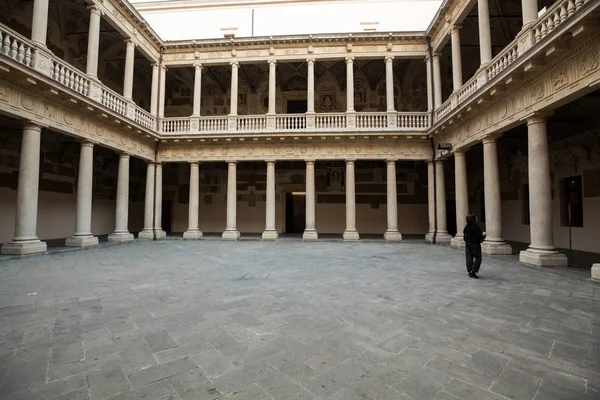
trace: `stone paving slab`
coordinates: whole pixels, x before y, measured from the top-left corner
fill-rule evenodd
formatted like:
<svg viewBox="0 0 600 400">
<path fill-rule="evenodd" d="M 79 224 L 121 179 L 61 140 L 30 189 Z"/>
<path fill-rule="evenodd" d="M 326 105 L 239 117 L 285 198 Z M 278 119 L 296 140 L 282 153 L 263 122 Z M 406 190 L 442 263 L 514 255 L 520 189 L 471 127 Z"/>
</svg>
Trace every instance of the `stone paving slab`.
<svg viewBox="0 0 600 400">
<path fill-rule="evenodd" d="M 298 400 L 413 400 L 600 399 L 600 284 L 523 266 L 509 260 L 485 257 L 479 281 L 467 278 L 462 251 L 414 242 L 388 244 L 365 241 L 351 244 L 335 241 L 311 243 L 283 240 L 273 243 L 170 240 L 129 244 L 0 261 L 0 399 L 165 400 L 205 399 Z"/>
</svg>

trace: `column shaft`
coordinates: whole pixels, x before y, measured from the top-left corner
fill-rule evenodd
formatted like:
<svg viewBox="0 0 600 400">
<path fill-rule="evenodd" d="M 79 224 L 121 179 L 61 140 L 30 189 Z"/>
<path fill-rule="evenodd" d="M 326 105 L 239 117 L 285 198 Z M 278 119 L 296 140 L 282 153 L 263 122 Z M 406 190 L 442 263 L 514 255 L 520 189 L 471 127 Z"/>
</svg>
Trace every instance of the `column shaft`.
<svg viewBox="0 0 600 400">
<path fill-rule="evenodd" d="M 241 236 L 237 230 L 236 225 L 237 214 L 236 216 L 237 200 L 237 187 L 236 166 L 236 162 L 229 162 L 228 165 L 227 199 L 227 226 L 225 231 L 222 236 L 223 240 L 236 240 Z"/>
<path fill-rule="evenodd" d="M 309 159 L 306 163 L 306 219 L 305 230 L 303 234 L 303 240 L 318 240 L 318 235 L 315 226 L 315 162 Z"/>
<path fill-rule="evenodd" d="M 157 107 L 158 101 L 158 93 L 159 79 L 158 81 L 159 67 L 155 62 L 152 66 L 151 94 L 150 105 L 150 111 L 151 115 L 156 116 L 158 115 L 158 111 Z"/>
<path fill-rule="evenodd" d="M 437 202 L 436 206 L 437 218 L 437 228 L 436 243 L 446 243 L 450 242 L 451 238 L 447 231 L 446 197 L 444 163 L 442 160 L 436 160 L 436 192 Z"/>
<path fill-rule="evenodd" d="M 521 0 L 522 4 L 523 26 L 524 26 L 537 20 L 538 16 L 538 4 L 537 0 Z"/>
<path fill-rule="evenodd" d="M 167 70 L 165 66 L 160 66 L 159 92 L 158 99 L 158 118 L 164 118 L 165 99 L 166 79 L 166 74 Z"/>
<path fill-rule="evenodd" d="M 158 239 L 166 237 L 166 233 L 162 228 L 162 186 L 163 182 L 162 163 L 156 163 L 155 170 L 155 190 L 154 213 L 154 229 L 156 238 Z"/>
<path fill-rule="evenodd" d="M 308 66 L 307 89 L 307 113 L 315 113 L 315 92 L 314 71 L 315 59 L 307 59 Z"/>
<path fill-rule="evenodd" d="M 109 241 L 120 242 L 134 241 L 133 235 L 129 232 L 128 227 L 129 194 L 129 172 L 130 156 L 127 154 L 121 154 L 119 159 L 118 176 L 116 202 L 115 230 L 108 238 Z"/>
<path fill-rule="evenodd" d="M 262 240 L 275 240 L 279 237 L 275 226 L 275 181 L 276 177 L 275 172 L 275 161 L 267 161 L 267 174 L 266 197 L 266 226 L 262 236 Z"/>
<path fill-rule="evenodd" d="M 152 239 L 154 237 L 153 230 L 153 221 L 154 199 L 154 192 L 155 170 L 155 163 L 149 162 L 147 166 L 145 193 L 144 220 L 144 226 L 143 230 L 139 233 L 138 238 L 148 239 Z"/>
<path fill-rule="evenodd" d="M 459 91 L 463 84 L 462 67 L 461 48 L 460 41 L 460 26 L 453 26 L 451 33 L 452 62 L 453 76 L 453 87 L 454 91 Z"/>
<path fill-rule="evenodd" d="M 393 63 L 394 57 L 387 56 L 385 57 L 386 73 L 386 88 L 387 110 L 389 112 L 395 112 L 394 99 L 394 84 Z"/>
<path fill-rule="evenodd" d="M 193 112 L 192 117 L 199 117 L 201 113 L 201 91 L 202 69 L 202 64 L 196 64 L 195 67 L 194 93 L 193 102 Z"/>
<path fill-rule="evenodd" d="M 124 84 L 123 95 L 125 99 L 132 100 L 133 86 L 134 64 L 135 49 L 135 45 L 131 39 L 125 40 L 126 48 L 125 70 L 124 77 Z"/>
<path fill-rule="evenodd" d="M 484 180 L 485 214 L 486 239 L 482 246 L 482 251 L 487 254 L 511 254 L 511 250 L 510 246 L 506 245 L 502 237 L 501 212 L 501 203 L 500 184 L 497 153 L 497 137 L 488 137 L 483 139 L 484 159 Z"/>
<path fill-rule="evenodd" d="M 426 57 L 426 71 L 427 97 L 428 111 L 431 111 L 433 108 L 433 98 L 431 68 L 431 59 L 430 57 Z"/>
<path fill-rule="evenodd" d="M 97 79 L 99 45 L 101 15 L 99 10 L 94 6 L 91 7 L 89 7 L 90 11 L 90 23 L 89 28 L 88 43 L 86 67 L 86 74 Z"/>
<path fill-rule="evenodd" d="M 38 44 L 45 47 L 46 45 L 48 17 L 49 0 L 34 0 L 33 5 L 32 25 L 31 34 L 31 39 Z"/>
<path fill-rule="evenodd" d="M 468 195 L 467 172 L 465 152 L 463 151 L 456 151 L 454 155 L 455 157 L 455 192 L 456 214 L 456 221 L 457 233 L 451 242 L 452 246 L 457 248 L 464 247 L 464 239 L 463 230 L 466 223 L 466 217 L 468 214 Z"/>
<path fill-rule="evenodd" d="M 440 60 L 439 53 L 434 53 L 433 58 L 434 83 L 434 103 L 436 109 L 442 105 L 442 90 L 441 83 L 442 85 L 441 77 Z"/>
<path fill-rule="evenodd" d="M 397 190 L 396 167 L 396 160 L 387 160 L 387 221 L 388 225 L 387 230 L 384 235 L 384 239 L 389 242 L 394 241 L 401 241 L 402 237 L 398 230 L 397 203 Z"/>
<path fill-rule="evenodd" d="M 239 62 L 231 62 L 232 71 L 231 80 L 231 87 L 230 92 L 231 96 L 230 103 L 230 111 L 229 115 L 233 116 L 237 116 L 238 106 L 238 82 Z"/>
<path fill-rule="evenodd" d="M 15 223 L 15 233 L 12 241 L 3 245 L 1 251 L 2 254 L 13 254 L 22 255 L 43 252 L 47 250 L 46 243 L 40 241 L 36 235 L 38 206 L 40 154 L 41 126 L 31 123 L 27 123 L 23 129 L 19 166 Z"/>
<path fill-rule="evenodd" d="M 480 54 L 480 61 L 481 65 L 486 64 L 491 61 L 492 57 L 491 35 L 490 24 L 489 9 L 488 0 L 477 0 L 478 6 L 478 18 L 479 32 Z"/>
<path fill-rule="evenodd" d="M 194 240 L 202 238 L 202 233 L 199 229 L 199 162 L 190 162 L 190 174 L 189 197 L 188 227 L 188 228 L 184 235 L 184 239 L 189 240 Z"/>
<path fill-rule="evenodd" d="M 93 170 L 93 144 L 89 142 L 81 142 L 77 190 L 76 227 L 74 235 L 66 240 L 66 246 L 80 247 L 93 246 L 98 244 L 98 238 L 93 236 L 91 232 L 92 204 Z"/>
<path fill-rule="evenodd" d="M 354 112 L 354 82 L 353 63 L 354 57 L 346 57 L 347 75 L 346 94 L 347 92 L 347 112 Z"/>
<path fill-rule="evenodd" d="M 346 160 L 346 177 L 345 181 L 346 189 L 346 228 L 343 235 L 343 239 L 347 241 L 354 241 L 359 240 L 359 235 L 356 229 L 356 215 L 355 192 L 355 160 Z"/>
<path fill-rule="evenodd" d="M 276 114 L 276 60 L 269 60 L 269 86 L 268 109 L 268 114 Z"/>
</svg>

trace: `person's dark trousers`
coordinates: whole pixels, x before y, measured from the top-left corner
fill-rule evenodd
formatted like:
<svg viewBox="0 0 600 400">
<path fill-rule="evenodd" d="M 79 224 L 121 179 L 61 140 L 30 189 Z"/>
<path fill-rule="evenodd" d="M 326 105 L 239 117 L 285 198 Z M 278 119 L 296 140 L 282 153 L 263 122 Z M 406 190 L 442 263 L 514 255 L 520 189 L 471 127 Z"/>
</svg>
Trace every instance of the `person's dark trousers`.
<svg viewBox="0 0 600 400">
<path fill-rule="evenodd" d="M 465 243 L 466 257 L 466 265 L 468 273 L 478 273 L 482 260 L 481 245 L 479 244 Z"/>
</svg>

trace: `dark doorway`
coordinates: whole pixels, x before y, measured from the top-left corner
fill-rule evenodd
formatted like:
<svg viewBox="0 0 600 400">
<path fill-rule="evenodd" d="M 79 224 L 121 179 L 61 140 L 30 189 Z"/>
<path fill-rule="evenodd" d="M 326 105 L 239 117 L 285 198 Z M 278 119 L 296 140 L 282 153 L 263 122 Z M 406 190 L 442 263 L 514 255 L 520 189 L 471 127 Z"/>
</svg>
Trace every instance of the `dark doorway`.
<svg viewBox="0 0 600 400">
<path fill-rule="evenodd" d="M 446 200 L 446 211 L 447 227 L 448 233 L 452 236 L 456 235 L 457 231 L 456 210 L 456 205 L 455 200 Z"/>
<path fill-rule="evenodd" d="M 305 229 L 305 193 L 294 193 L 288 192 L 286 195 L 286 233 L 303 233 Z"/>
<path fill-rule="evenodd" d="M 307 101 L 305 100 L 288 100 L 287 105 L 287 114 L 297 114 L 306 113 L 307 111 Z"/>
<path fill-rule="evenodd" d="M 172 200 L 163 200 L 162 205 L 162 215 L 161 226 L 164 231 L 168 233 L 172 232 Z"/>
</svg>

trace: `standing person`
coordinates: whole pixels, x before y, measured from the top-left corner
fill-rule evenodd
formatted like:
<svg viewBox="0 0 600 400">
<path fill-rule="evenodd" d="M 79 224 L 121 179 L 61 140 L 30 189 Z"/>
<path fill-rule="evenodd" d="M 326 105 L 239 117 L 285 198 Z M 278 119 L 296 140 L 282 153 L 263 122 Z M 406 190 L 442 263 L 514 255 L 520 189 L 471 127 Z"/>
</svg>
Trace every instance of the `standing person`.
<svg viewBox="0 0 600 400">
<path fill-rule="evenodd" d="M 482 260 L 481 244 L 485 238 L 485 234 L 477 224 L 477 216 L 474 214 L 469 214 L 466 218 L 466 225 L 463 232 L 464 233 L 464 237 L 466 253 L 466 265 L 469 277 L 477 279 L 480 278 L 477 276 Z"/>
</svg>

